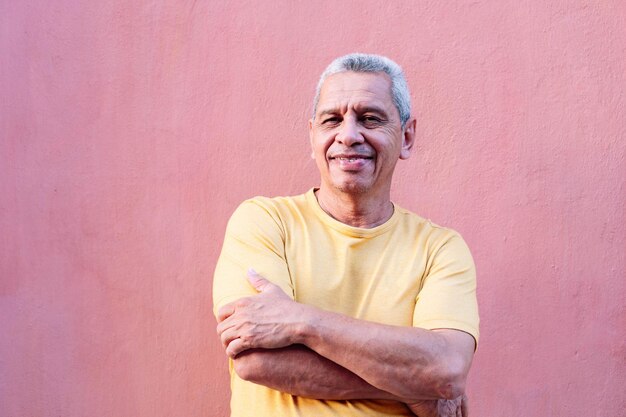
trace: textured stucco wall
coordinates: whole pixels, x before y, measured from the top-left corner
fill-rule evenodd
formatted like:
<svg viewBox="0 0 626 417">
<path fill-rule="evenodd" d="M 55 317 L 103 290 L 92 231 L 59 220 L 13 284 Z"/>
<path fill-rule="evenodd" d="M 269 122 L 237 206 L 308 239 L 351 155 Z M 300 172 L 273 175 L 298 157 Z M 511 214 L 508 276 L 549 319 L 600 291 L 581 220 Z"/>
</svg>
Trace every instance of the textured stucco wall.
<svg viewBox="0 0 626 417">
<path fill-rule="evenodd" d="M 393 198 L 402 205 L 462 233 L 473 250 L 479 273 L 482 337 L 469 384 L 473 416 L 618 416 L 626 409 L 626 309 L 626 189 L 626 7 L 624 1 L 371 1 L 274 1 L 88 2 L 0 1 L 0 416 L 225 416 L 228 410 L 226 360 L 215 336 L 210 301 L 211 277 L 227 218 L 238 202 L 250 196 L 300 193 L 317 183 L 317 175 L 307 147 L 306 121 L 317 76 L 331 58 L 354 50 L 387 54 L 404 65 L 412 90 L 419 135 L 417 153 L 399 166 Z"/>
</svg>

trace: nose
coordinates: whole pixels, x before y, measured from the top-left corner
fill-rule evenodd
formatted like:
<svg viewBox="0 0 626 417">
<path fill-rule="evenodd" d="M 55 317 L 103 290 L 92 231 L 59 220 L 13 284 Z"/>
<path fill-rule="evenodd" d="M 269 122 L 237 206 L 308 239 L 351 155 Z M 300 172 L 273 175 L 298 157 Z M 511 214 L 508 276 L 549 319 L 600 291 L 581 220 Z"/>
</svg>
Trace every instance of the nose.
<svg viewBox="0 0 626 417">
<path fill-rule="evenodd" d="M 358 122 L 351 117 L 345 117 L 336 136 L 336 140 L 346 146 L 351 146 L 355 144 L 363 143 L 364 139 L 359 129 Z"/>
</svg>

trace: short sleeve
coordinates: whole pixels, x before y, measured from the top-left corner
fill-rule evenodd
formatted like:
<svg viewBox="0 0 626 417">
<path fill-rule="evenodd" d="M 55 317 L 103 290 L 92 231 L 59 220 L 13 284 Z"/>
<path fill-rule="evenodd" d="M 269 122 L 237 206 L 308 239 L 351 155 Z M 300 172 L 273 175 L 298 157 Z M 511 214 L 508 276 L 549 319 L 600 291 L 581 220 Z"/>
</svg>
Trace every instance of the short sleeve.
<svg viewBox="0 0 626 417">
<path fill-rule="evenodd" d="M 247 279 L 247 272 L 249 268 L 253 268 L 261 275 L 283 289 L 288 296 L 294 297 L 293 287 L 285 257 L 284 243 L 285 239 L 284 231 L 278 215 L 270 204 L 253 199 L 243 203 L 235 210 L 228 223 L 224 239 L 223 247 L 216 266 L 213 283 L 213 307 L 214 315 L 224 305 L 243 297 L 251 296 L 257 293 Z"/>
<path fill-rule="evenodd" d="M 476 293 L 476 272 L 473 260 L 468 247 L 459 234 L 455 234 L 441 245 L 432 256 L 424 279 L 422 288 L 417 296 L 413 319 L 413 326 L 429 329 L 449 328 L 464 331 L 472 335 L 477 343 L 479 336 L 479 320 Z"/>
</svg>

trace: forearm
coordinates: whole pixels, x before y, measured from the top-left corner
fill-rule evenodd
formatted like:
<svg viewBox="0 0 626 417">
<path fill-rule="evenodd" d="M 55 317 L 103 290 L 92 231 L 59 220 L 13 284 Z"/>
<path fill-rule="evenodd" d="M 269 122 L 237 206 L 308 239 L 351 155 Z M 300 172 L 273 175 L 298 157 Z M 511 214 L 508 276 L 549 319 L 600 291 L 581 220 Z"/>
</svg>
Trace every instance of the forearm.
<svg viewBox="0 0 626 417">
<path fill-rule="evenodd" d="M 457 340 L 451 341 L 449 337 L 457 337 L 455 333 L 471 338 L 471 336 L 455 331 L 439 332 L 410 327 L 390 326 L 361 320 L 303 305 L 304 320 L 302 325 L 296 331 L 296 340 L 323 356 L 356 374 L 375 387 L 400 398 L 419 399 L 455 398 L 463 393 L 465 380 L 471 361 L 471 352 L 468 359 L 467 346 L 457 349 Z"/>
<path fill-rule="evenodd" d="M 422 417 L 467 417 L 467 400 L 465 396 L 452 400 L 410 400 L 402 399 L 369 384 L 360 377 L 302 345 L 294 345 L 283 348 L 273 349 L 252 349 L 242 352 L 233 360 L 235 370 L 241 378 L 262 385 L 293 395 L 321 400 L 357 400 L 362 399 L 373 400 L 378 399 L 404 402 L 415 415 Z"/>
<path fill-rule="evenodd" d="M 352 372 L 313 351 L 304 345 L 293 345 L 284 348 L 274 349 L 253 349 L 242 352 L 234 360 L 234 368 L 238 375 L 243 379 L 294 395 L 324 400 L 380 399 L 404 401 L 397 397 L 373 386 Z"/>
<path fill-rule="evenodd" d="M 261 293 L 255 296 L 241 299 L 222 307 L 218 313 L 218 325 L 217 330 L 229 356 L 234 358 L 248 350 L 258 348 L 277 349 L 299 344 L 305 345 L 323 357 L 356 375 L 379 390 L 410 402 L 423 399 L 454 399 L 462 394 L 474 351 L 474 338 L 468 334 L 454 329 L 426 330 L 417 328 L 386 325 L 357 319 L 296 302 L 288 298 L 282 290 L 261 277 L 251 275 L 251 282 Z M 303 377 L 315 364 L 310 362 L 299 377 Z M 285 375 L 294 375 L 294 368 L 284 369 Z M 296 386 L 294 380 L 287 378 L 289 385 Z M 281 382 L 273 379 L 276 388 Z M 321 395 L 309 393 L 314 397 Z M 322 385 L 327 382 L 319 380 Z"/>
</svg>

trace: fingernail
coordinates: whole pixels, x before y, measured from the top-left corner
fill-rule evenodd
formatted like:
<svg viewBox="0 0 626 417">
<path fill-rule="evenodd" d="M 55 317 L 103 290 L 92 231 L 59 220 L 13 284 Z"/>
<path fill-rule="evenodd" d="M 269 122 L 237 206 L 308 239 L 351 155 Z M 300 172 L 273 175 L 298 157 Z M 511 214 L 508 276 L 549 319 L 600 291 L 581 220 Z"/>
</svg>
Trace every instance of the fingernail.
<svg viewBox="0 0 626 417">
<path fill-rule="evenodd" d="M 248 274 L 258 275 L 258 274 L 251 266 L 248 270 Z"/>
</svg>

